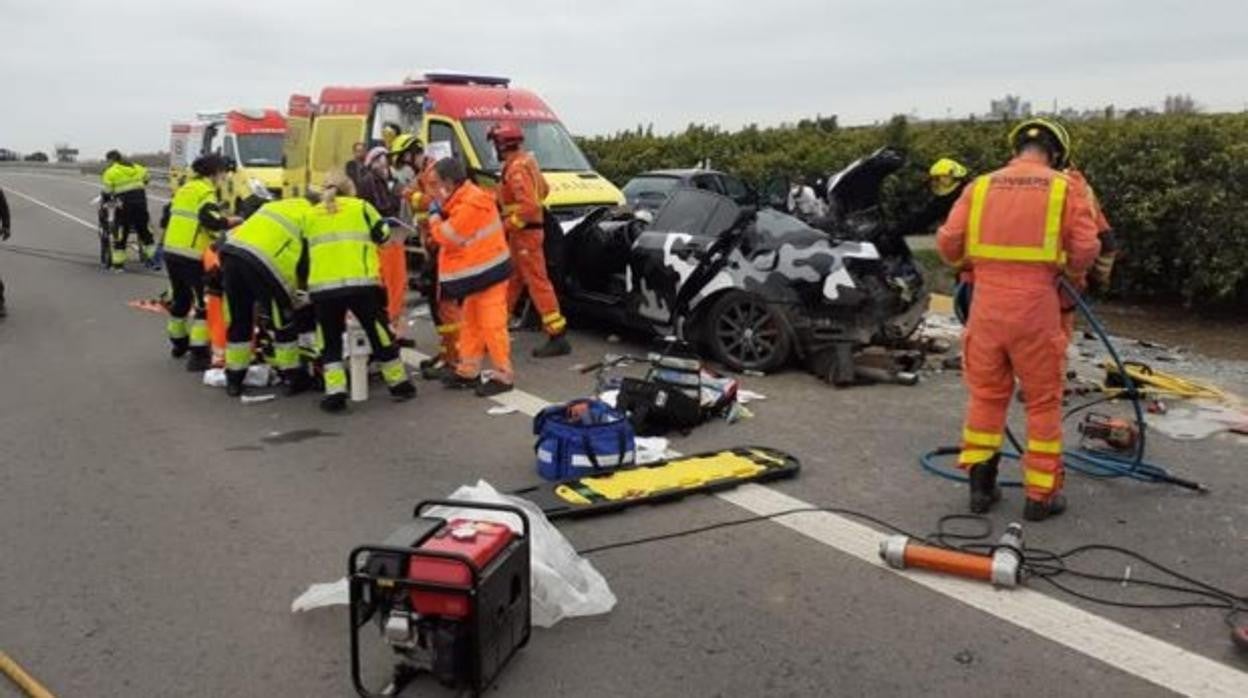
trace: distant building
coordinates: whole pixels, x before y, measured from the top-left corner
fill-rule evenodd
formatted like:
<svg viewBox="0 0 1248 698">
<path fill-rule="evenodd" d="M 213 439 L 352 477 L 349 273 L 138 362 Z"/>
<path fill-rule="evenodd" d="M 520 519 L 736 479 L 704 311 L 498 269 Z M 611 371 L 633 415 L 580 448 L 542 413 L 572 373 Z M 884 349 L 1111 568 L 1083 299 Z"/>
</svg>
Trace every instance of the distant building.
<svg viewBox="0 0 1248 698">
<path fill-rule="evenodd" d="M 987 118 L 1008 121 L 1029 117 L 1033 114 L 1031 102 L 1024 101 L 1017 95 L 1006 95 L 1003 99 L 990 101 L 990 109 Z"/>
<path fill-rule="evenodd" d="M 71 147 L 67 144 L 62 143 L 55 145 L 55 154 L 57 163 L 75 163 L 79 154 L 79 150 Z"/>
</svg>

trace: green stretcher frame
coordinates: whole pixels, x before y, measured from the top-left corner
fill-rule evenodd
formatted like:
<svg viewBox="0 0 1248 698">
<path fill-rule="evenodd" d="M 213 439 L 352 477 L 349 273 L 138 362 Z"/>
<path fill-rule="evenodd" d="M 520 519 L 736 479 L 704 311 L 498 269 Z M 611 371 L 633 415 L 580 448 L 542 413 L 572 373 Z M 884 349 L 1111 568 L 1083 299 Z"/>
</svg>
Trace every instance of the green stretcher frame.
<svg viewBox="0 0 1248 698">
<path fill-rule="evenodd" d="M 620 469 L 606 474 L 545 483 L 517 490 L 511 493 L 532 501 L 552 520 L 590 517 L 619 511 L 645 504 L 656 504 L 678 500 L 692 494 L 707 494 L 732 489 L 746 483 L 759 483 L 794 477 L 801 471 L 800 460 L 789 454 L 769 447 L 744 446 L 683 456 L 646 465 Z M 680 484 L 630 490 L 624 493 L 609 491 L 625 481 L 652 479 L 662 480 L 665 474 L 661 469 L 679 467 L 690 477 Z M 740 459 L 747 460 L 755 472 L 701 477 L 698 470 L 716 470 L 712 463 L 717 458 L 734 460 L 744 466 Z M 705 461 L 707 467 L 698 467 Z"/>
</svg>

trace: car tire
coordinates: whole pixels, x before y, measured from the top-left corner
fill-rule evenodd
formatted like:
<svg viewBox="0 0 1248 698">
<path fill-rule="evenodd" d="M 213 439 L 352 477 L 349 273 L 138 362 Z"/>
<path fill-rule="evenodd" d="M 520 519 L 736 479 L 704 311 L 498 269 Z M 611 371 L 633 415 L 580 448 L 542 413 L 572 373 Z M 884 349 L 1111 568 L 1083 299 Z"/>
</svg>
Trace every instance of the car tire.
<svg viewBox="0 0 1248 698">
<path fill-rule="evenodd" d="M 703 326 L 703 338 L 714 359 L 734 371 L 748 371 L 771 372 L 785 365 L 790 359 L 793 342 L 785 322 L 778 312 L 757 295 L 732 290 L 717 299 L 706 314 Z"/>
</svg>

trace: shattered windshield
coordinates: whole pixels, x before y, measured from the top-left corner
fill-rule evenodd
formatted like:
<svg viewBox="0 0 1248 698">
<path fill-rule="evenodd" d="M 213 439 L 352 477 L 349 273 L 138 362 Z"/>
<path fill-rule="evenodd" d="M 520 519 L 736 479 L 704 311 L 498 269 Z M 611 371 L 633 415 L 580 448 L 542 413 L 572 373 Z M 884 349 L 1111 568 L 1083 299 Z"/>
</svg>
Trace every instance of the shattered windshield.
<svg viewBox="0 0 1248 698">
<path fill-rule="evenodd" d="M 592 170 L 592 166 L 560 122 L 548 121 L 520 121 L 525 137 L 524 147 L 533 153 L 544 172 L 584 172 Z M 482 168 L 486 170 L 498 170 L 500 166 L 492 143 L 487 134 L 496 121 L 492 119 L 470 119 L 463 122 L 465 129 L 480 160 Z"/>
</svg>

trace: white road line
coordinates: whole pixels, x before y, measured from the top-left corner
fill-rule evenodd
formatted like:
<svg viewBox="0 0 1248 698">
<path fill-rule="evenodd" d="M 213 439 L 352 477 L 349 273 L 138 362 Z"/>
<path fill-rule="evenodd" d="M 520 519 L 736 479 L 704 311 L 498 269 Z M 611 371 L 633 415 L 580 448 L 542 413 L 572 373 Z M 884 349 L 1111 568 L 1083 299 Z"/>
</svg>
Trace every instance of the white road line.
<svg viewBox="0 0 1248 698">
<path fill-rule="evenodd" d="M 906 579 L 1139 678 L 1184 695 L 1233 698 L 1248 697 L 1248 673 L 1184 649 L 1030 589 L 997 590 L 987 584 L 936 575 L 895 570 L 880 563 L 878 554 L 879 544 L 887 535 L 843 516 L 822 512 L 776 518 L 774 522 L 891 574 L 897 574 Z M 764 486 L 749 484 L 713 496 L 754 514 L 766 516 L 793 509 L 817 506 Z M 551 403 L 520 389 L 491 398 L 496 403 L 513 407 L 531 417 Z M 427 356 L 413 350 L 404 350 L 404 360 L 414 365 Z"/>
<path fill-rule="evenodd" d="M 15 190 L 10 187 L 6 187 L 6 192 L 16 195 L 34 204 L 82 225 L 92 230 L 97 230 L 99 224 L 89 222 L 22 192 Z"/>
</svg>

